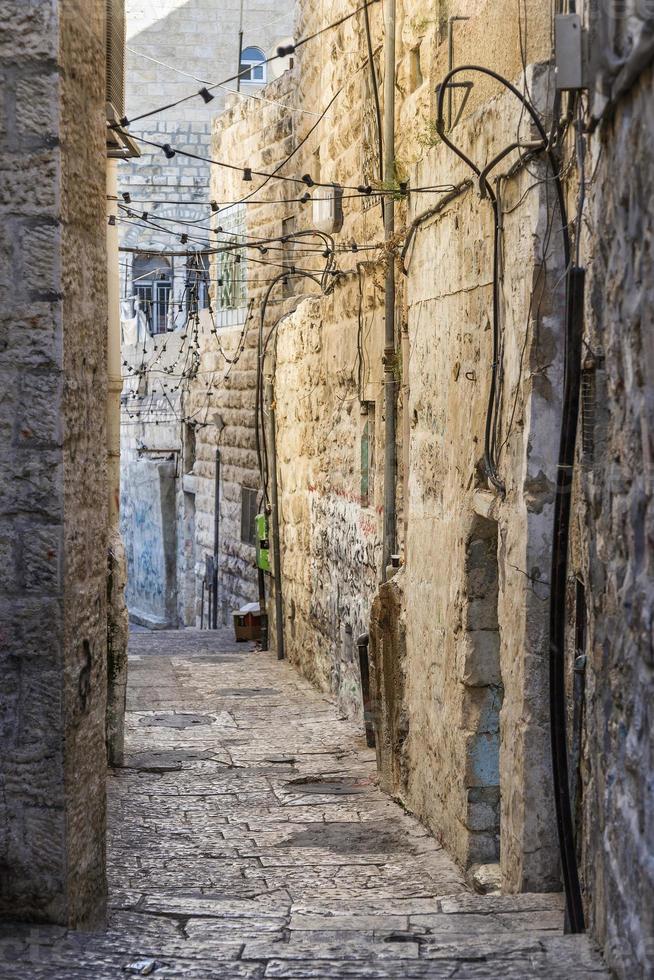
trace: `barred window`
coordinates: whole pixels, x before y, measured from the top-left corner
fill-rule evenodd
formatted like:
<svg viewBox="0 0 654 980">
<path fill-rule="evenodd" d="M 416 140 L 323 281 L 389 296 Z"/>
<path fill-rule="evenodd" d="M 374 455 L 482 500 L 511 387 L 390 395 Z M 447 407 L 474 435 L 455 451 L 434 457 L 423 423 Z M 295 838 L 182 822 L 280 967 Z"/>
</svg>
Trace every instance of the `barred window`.
<svg viewBox="0 0 654 980">
<path fill-rule="evenodd" d="M 241 487 L 241 541 L 246 544 L 252 545 L 256 544 L 255 519 L 257 512 L 257 508 L 258 494 L 256 490 L 244 487 Z"/>
<path fill-rule="evenodd" d="M 246 279 L 247 273 L 247 261 L 244 249 L 229 249 L 217 254 L 216 308 L 218 312 L 245 308 L 247 301 Z M 236 245 L 244 242 L 245 224 L 245 209 L 242 207 L 225 214 L 220 214 L 218 226 L 224 232 L 219 235 L 220 245 L 227 243 Z"/>
</svg>

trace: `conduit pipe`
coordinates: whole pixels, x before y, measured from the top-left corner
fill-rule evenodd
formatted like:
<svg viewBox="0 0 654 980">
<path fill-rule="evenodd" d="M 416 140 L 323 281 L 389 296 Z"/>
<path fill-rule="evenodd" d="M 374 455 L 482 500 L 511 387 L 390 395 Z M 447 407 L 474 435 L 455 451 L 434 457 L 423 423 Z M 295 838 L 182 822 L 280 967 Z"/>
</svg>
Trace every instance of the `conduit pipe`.
<svg viewBox="0 0 654 980">
<path fill-rule="evenodd" d="M 107 257 L 107 284 L 108 306 L 107 339 L 107 390 L 106 413 L 108 515 L 109 528 L 118 525 L 120 484 L 120 401 L 122 390 L 121 360 L 119 245 L 117 223 L 107 223 L 106 235 Z M 107 162 L 107 203 L 108 217 L 117 216 L 117 161 L 110 158 Z"/>
<path fill-rule="evenodd" d="M 410 341 L 408 330 L 403 324 L 401 335 L 402 404 L 402 449 L 403 471 L 402 477 L 403 491 L 403 542 L 405 561 L 407 560 L 408 534 L 408 518 L 409 512 L 408 503 L 410 458 L 409 457 L 411 424 L 410 419 L 409 396 L 410 394 L 409 377 Z"/>
<path fill-rule="evenodd" d="M 385 278 L 385 325 L 383 354 L 385 430 L 383 536 L 382 581 L 386 580 L 386 571 L 396 547 L 396 383 L 395 314 L 395 262 L 393 253 L 388 250 Z M 384 0 L 385 47 L 384 54 L 383 145 L 384 153 L 384 181 L 387 189 L 393 188 L 395 179 L 395 54 L 396 0 Z M 389 194 L 384 206 L 384 235 L 387 247 L 394 235 L 394 197 Z"/>
<path fill-rule="evenodd" d="M 556 810 L 566 901 L 566 930 L 575 933 L 584 931 L 585 923 L 578 873 L 570 791 L 566 727 L 567 723 L 565 646 L 566 634 L 566 602 L 569 538 L 577 425 L 578 421 L 584 305 L 585 270 L 571 265 L 567 281 L 563 400 L 554 517 L 550 595 L 550 724 Z"/>
</svg>

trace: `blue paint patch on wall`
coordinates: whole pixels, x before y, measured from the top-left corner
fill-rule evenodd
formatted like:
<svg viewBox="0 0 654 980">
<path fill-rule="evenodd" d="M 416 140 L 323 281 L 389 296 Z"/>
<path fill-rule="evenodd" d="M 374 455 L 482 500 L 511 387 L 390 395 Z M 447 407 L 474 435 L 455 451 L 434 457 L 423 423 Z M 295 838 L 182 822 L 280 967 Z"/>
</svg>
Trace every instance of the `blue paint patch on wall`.
<svg viewBox="0 0 654 980">
<path fill-rule="evenodd" d="M 479 786 L 499 786 L 499 763 L 500 741 L 499 731 L 494 733 L 479 733 L 472 738 L 469 744 L 469 768 L 473 784 Z"/>
</svg>

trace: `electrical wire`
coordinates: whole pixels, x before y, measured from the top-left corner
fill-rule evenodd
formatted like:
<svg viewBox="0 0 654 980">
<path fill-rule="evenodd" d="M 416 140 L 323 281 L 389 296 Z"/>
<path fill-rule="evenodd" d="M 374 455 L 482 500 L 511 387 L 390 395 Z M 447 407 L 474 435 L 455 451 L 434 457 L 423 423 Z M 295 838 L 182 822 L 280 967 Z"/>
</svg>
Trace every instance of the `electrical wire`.
<svg viewBox="0 0 654 980">
<path fill-rule="evenodd" d="M 130 119 L 123 117 L 119 123 L 111 124 L 110 128 L 121 129 L 133 123 L 186 103 L 192 99 L 199 97 L 206 103 L 212 100 L 211 91 L 237 80 L 249 72 L 250 68 L 248 67 L 212 85 L 174 101 L 140 114 Z M 322 28 L 301 38 L 292 44 L 278 49 L 277 53 L 264 60 L 261 64 L 268 64 L 279 59 L 284 58 L 315 38 L 339 26 L 356 15 L 365 8 L 379 2 L 379 0 L 366 0 L 366 2 L 352 11 Z"/>
<path fill-rule="evenodd" d="M 210 86 L 209 91 L 212 88 L 224 88 L 227 94 L 235 95 L 245 100 L 251 100 L 268 104 L 277 105 L 290 111 L 315 116 L 319 114 L 314 111 L 290 106 L 278 100 L 270 99 L 263 96 L 252 93 L 246 93 L 237 89 L 227 88 L 226 83 L 212 83 L 193 74 L 185 71 L 128 46 L 126 46 L 126 50 L 135 55 L 143 58 L 172 71 L 190 78 L 206 86 Z"/>
</svg>

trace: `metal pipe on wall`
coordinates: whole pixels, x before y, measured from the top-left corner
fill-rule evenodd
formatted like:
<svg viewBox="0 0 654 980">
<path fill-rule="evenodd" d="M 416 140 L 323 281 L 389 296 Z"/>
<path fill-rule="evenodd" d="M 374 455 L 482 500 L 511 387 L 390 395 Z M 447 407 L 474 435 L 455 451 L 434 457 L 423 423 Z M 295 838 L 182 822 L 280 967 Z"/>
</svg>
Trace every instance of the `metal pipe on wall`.
<svg viewBox="0 0 654 980">
<path fill-rule="evenodd" d="M 120 278 L 118 224 L 107 222 L 106 236 L 107 252 L 107 284 L 108 306 L 107 341 L 107 391 L 106 414 L 108 511 L 109 527 L 117 526 L 119 515 L 120 476 L 120 401 L 122 390 L 121 360 L 120 293 Z M 117 160 L 109 159 L 107 163 L 107 212 L 109 217 L 118 215 Z"/>
<path fill-rule="evenodd" d="M 396 548 L 396 395 L 395 302 L 395 268 L 393 255 L 388 252 L 385 279 L 385 321 L 383 361 L 384 371 L 385 450 L 384 461 L 384 491 L 382 580 L 386 579 L 386 569 Z M 396 0 L 384 0 L 384 23 L 385 27 L 383 109 L 384 181 L 387 187 L 392 187 L 395 179 L 395 54 Z M 392 195 L 388 195 L 384 206 L 384 234 L 386 242 L 392 239 L 394 232 L 394 203 Z"/>
<path fill-rule="evenodd" d="M 284 659 L 285 655 L 284 644 L 282 587 L 280 543 L 279 508 L 277 474 L 275 409 L 273 384 L 271 380 L 266 381 L 266 403 L 269 419 L 270 473 L 273 571 L 274 581 L 276 653 L 279 660 Z"/>
<path fill-rule="evenodd" d="M 403 545 L 405 560 L 407 560 L 408 520 L 409 509 L 408 502 L 409 452 L 411 430 L 409 408 L 409 372 L 410 342 L 408 330 L 403 327 L 401 335 L 402 402 L 402 447 L 403 477 L 402 481 L 403 489 Z"/>
<path fill-rule="evenodd" d="M 236 87 L 237 91 L 240 91 L 241 85 L 241 60 L 243 49 L 243 24 L 244 2 L 241 0 L 240 5 L 239 25 L 238 42 L 238 53 L 237 70 Z"/>
</svg>

